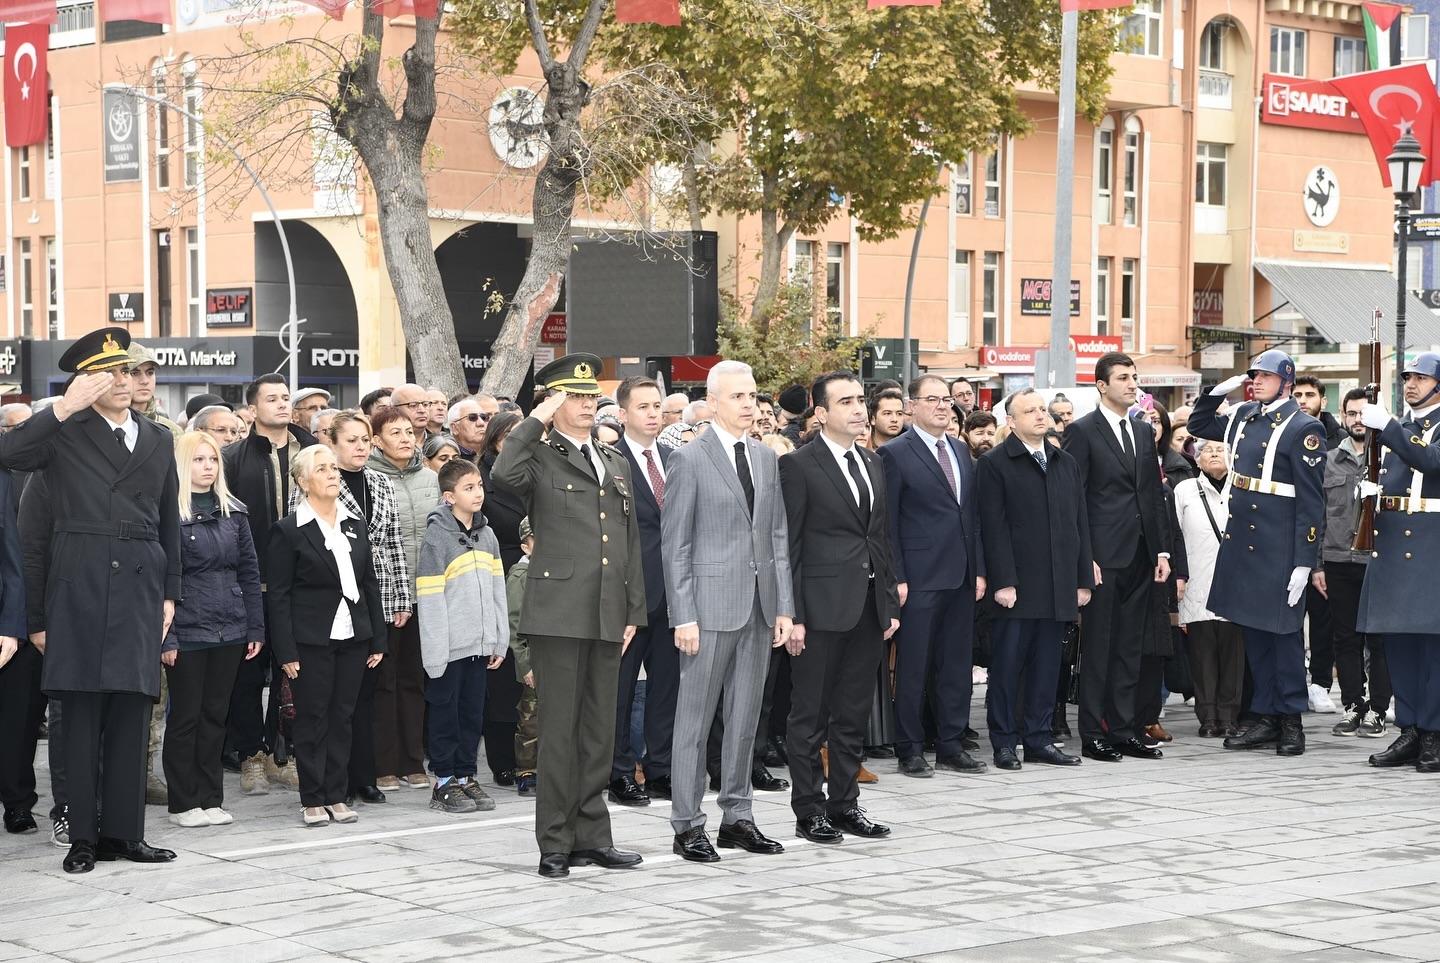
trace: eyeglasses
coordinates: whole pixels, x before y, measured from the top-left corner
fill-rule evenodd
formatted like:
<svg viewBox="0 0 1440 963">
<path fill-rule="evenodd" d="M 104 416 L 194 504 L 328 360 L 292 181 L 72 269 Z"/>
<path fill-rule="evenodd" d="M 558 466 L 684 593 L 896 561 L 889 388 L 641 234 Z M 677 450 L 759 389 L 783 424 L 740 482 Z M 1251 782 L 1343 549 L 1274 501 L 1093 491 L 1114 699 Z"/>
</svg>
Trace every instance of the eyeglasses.
<svg viewBox="0 0 1440 963">
<path fill-rule="evenodd" d="M 433 400 L 423 403 L 431 407 L 448 407 L 446 400 Z"/>
<path fill-rule="evenodd" d="M 473 423 L 479 422 L 483 423 L 488 422 L 490 415 L 483 413 L 471 413 L 461 416 L 460 420 L 464 420 Z"/>
<path fill-rule="evenodd" d="M 951 402 L 951 398 L 947 396 L 934 395 L 930 395 L 915 399 L 921 404 L 932 407 L 938 407 L 944 405 L 949 405 Z"/>
<path fill-rule="evenodd" d="M 207 432 L 213 435 L 235 437 L 240 435 L 240 430 L 235 428 L 219 428 L 215 429 L 208 429 Z"/>
<path fill-rule="evenodd" d="M 392 407 L 404 409 L 411 409 L 431 406 L 431 402 L 425 401 L 416 401 L 396 404 L 392 402 Z"/>
</svg>

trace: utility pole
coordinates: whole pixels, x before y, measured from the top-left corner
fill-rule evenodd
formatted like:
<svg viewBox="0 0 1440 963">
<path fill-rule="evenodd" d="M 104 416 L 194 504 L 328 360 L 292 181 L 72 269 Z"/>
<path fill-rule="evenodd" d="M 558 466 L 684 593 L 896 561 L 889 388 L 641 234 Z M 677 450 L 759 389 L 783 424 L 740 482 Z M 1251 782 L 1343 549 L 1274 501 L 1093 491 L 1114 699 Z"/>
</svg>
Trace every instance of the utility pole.
<svg viewBox="0 0 1440 963">
<path fill-rule="evenodd" d="M 1062 38 L 1057 139 L 1056 191 L 1051 299 L 1051 318 L 1048 363 L 1043 368 L 1037 364 L 1036 383 L 1042 387 L 1075 385 L 1075 357 L 1070 348 L 1070 301 L 1071 279 L 1076 99 L 1076 72 L 1078 33 L 1078 11 L 1073 9 L 1062 12 Z"/>
</svg>

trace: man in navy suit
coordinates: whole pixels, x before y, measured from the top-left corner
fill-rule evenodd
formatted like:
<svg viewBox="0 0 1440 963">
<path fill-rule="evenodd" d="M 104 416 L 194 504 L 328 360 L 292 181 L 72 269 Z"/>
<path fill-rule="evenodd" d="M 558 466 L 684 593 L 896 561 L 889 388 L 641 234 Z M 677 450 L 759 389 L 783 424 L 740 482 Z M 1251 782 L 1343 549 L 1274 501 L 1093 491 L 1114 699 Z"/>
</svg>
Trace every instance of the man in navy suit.
<svg viewBox="0 0 1440 963">
<path fill-rule="evenodd" d="M 630 463 L 635 510 L 639 521 L 647 609 L 651 616 L 646 627 L 639 628 L 621 658 L 618 695 L 615 748 L 609 794 L 612 802 L 634 806 L 648 805 L 652 796 L 670 799 L 671 750 L 679 680 L 679 659 L 668 617 L 661 547 L 661 512 L 663 507 L 666 463 L 671 451 L 655 443 L 661 427 L 663 398 L 657 382 L 643 376 L 625 380 L 616 391 L 624 435 L 617 445 Z M 633 776 L 640 748 L 630 746 L 632 704 L 641 666 L 647 675 L 644 721 L 645 745 L 642 763 L 646 782 L 642 789 Z"/>
<path fill-rule="evenodd" d="M 988 767 L 967 754 L 963 742 L 971 707 L 974 609 L 986 588 L 973 462 L 967 448 L 945 433 L 953 411 L 946 381 L 936 376 L 923 376 L 908 386 L 913 410 L 912 427 L 878 451 L 883 465 L 901 613 L 895 664 L 896 753 L 901 774 L 929 778 L 934 772 L 925 759 L 922 709 L 929 683 L 934 680 L 933 712 L 937 728 L 936 767 L 952 772 L 981 773 Z"/>
</svg>

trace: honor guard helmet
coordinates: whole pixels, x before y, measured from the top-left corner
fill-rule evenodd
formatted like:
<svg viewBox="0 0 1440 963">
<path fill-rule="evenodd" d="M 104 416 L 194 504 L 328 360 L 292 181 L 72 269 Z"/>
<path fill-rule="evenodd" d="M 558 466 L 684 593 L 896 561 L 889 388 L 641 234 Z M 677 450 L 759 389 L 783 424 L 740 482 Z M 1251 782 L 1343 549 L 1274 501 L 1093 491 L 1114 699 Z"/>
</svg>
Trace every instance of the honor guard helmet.
<svg viewBox="0 0 1440 963">
<path fill-rule="evenodd" d="M 1295 384 L 1296 372 L 1295 363 L 1291 357 L 1279 349 L 1270 349 L 1259 355 L 1248 370 L 1248 374 L 1252 379 L 1257 371 L 1264 371 L 1278 375 L 1287 386 Z"/>
<path fill-rule="evenodd" d="M 1437 385 L 1423 398 L 1411 407 L 1422 407 L 1428 404 L 1433 397 L 1440 392 L 1440 353 L 1426 351 L 1418 353 L 1415 357 L 1404 366 L 1402 375 L 1412 373 L 1429 377 L 1437 381 Z"/>
</svg>

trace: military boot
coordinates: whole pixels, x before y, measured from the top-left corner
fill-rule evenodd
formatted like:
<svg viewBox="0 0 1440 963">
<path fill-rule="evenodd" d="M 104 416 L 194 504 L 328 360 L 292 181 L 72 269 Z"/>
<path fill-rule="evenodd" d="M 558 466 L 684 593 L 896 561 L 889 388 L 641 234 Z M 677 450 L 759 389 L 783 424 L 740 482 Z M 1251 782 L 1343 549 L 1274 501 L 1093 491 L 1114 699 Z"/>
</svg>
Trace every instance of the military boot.
<svg viewBox="0 0 1440 963">
<path fill-rule="evenodd" d="M 1246 750 L 1275 747 L 1280 740 L 1282 735 L 1278 717 L 1272 716 L 1263 716 L 1243 734 L 1225 739 L 1222 746 L 1226 749 Z"/>
<path fill-rule="evenodd" d="M 1418 757 L 1416 761 L 1416 771 L 1422 773 L 1435 773 L 1440 772 L 1440 732 L 1426 731 L 1419 731 L 1419 740 L 1420 748 Z"/>
<path fill-rule="evenodd" d="M 1296 756 L 1303 754 L 1305 750 L 1305 736 L 1300 714 L 1286 714 L 1280 718 L 1281 735 L 1276 748 L 1277 755 Z"/>
<path fill-rule="evenodd" d="M 1421 750 L 1419 732 L 1413 725 L 1402 729 L 1399 737 L 1386 749 L 1369 757 L 1369 764 L 1374 767 L 1387 768 L 1398 767 L 1416 762 Z"/>
</svg>

